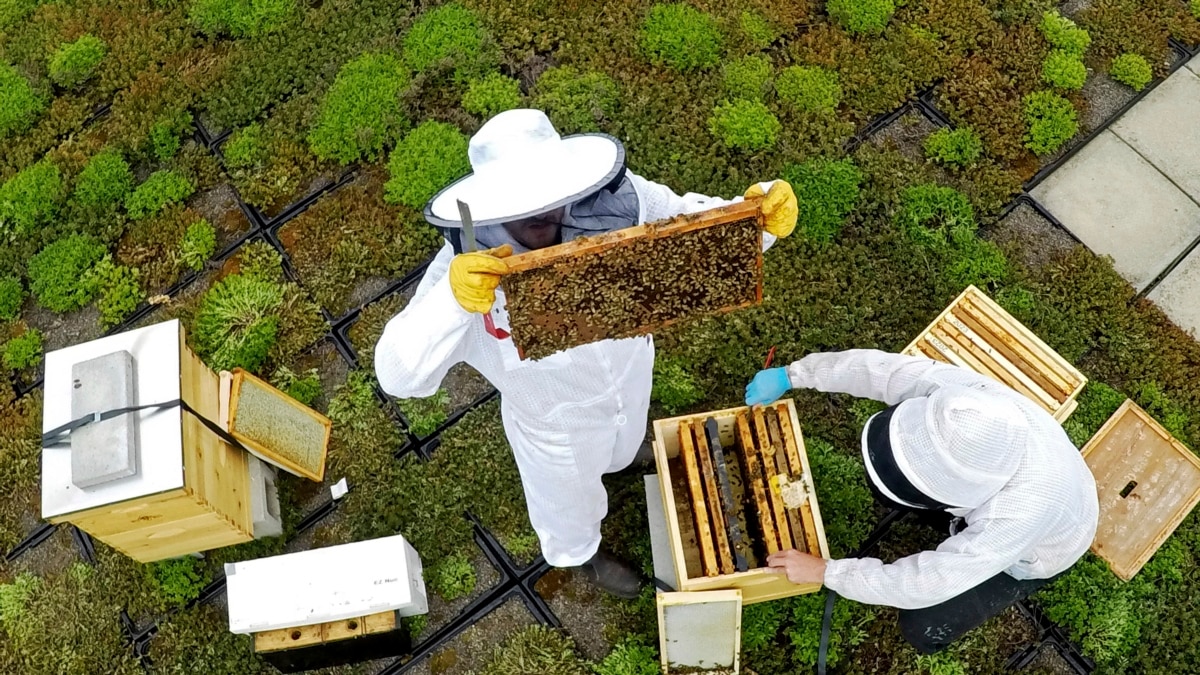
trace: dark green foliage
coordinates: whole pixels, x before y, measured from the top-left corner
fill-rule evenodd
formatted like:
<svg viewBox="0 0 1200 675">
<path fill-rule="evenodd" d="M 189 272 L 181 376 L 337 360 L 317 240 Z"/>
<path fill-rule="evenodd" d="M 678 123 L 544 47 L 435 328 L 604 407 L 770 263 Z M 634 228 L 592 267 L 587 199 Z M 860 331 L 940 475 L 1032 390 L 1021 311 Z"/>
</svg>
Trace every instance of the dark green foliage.
<svg viewBox="0 0 1200 675">
<path fill-rule="evenodd" d="M 788 615 L 786 603 L 778 602 L 765 602 L 742 607 L 742 648 L 744 652 L 754 652 L 775 641 L 779 635 L 784 622 Z"/>
<path fill-rule="evenodd" d="M 960 127 L 955 129 L 941 128 L 928 136 L 923 145 L 925 155 L 930 159 L 940 164 L 953 167 L 964 167 L 975 163 L 981 157 L 983 149 L 982 142 L 978 134 L 969 127 Z"/>
<path fill-rule="evenodd" d="M 738 100 L 719 104 L 709 119 L 709 130 L 729 148 L 751 152 L 761 151 L 774 146 L 782 129 L 782 125 L 772 112 L 761 101 Z"/>
<path fill-rule="evenodd" d="M 134 177 L 129 165 L 120 152 L 114 148 L 107 148 L 89 159 L 76 181 L 72 197 L 75 202 L 86 208 L 106 209 L 120 205 L 132 190 Z"/>
<path fill-rule="evenodd" d="M 600 675 L 658 675 L 661 671 L 660 661 L 656 650 L 634 639 L 628 639 L 615 646 L 611 652 L 599 663 L 595 665 L 595 674 Z M 767 606 L 773 603 L 762 603 Z M 745 644 L 745 635 L 742 642 Z"/>
<path fill-rule="evenodd" d="M 281 28 L 296 9 L 296 0 L 193 0 L 189 14 L 191 21 L 203 31 L 211 35 L 223 33 L 238 37 L 248 37 L 261 35 L 273 32 Z"/>
<path fill-rule="evenodd" d="M 739 27 L 743 36 L 752 47 L 759 50 L 768 48 L 779 36 L 779 30 L 759 13 L 751 11 L 743 11 L 739 17 Z"/>
<path fill-rule="evenodd" d="M 84 306 L 95 296 L 97 289 L 94 284 L 88 283 L 89 271 L 105 256 L 106 250 L 103 245 L 86 235 L 72 234 L 47 246 L 29 261 L 27 271 L 29 277 L 30 291 L 40 305 L 55 312 L 68 312 Z"/>
<path fill-rule="evenodd" d="M 1039 27 L 1046 40 L 1056 48 L 1074 56 L 1082 56 L 1092 41 L 1088 31 L 1078 27 L 1073 20 L 1063 17 L 1056 9 L 1045 12 Z"/>
<path fill-rule="evenodd" d="M 41 360 L 43 351 L 41 333 L 33 328 L 19 335 L 11 338 L 4 344 L 0 358 L 5 368 L 11 371 L 21 371 L 35 365 Z"/>
<path fill-rule="evenodd" d="M 311 406 L 323 393 L 322 384 L 317 370 L 313 369 L 303 374 L 298 374 L 285 366 L 280 366 L 271 379 L 271 384 L 302 404 Z"/>
<path fill-rule="evenodd" d="M 851 34 L 859 34 L 876 35 L 883 32 L 895 10 L 894 0 L 827 0 L 826 9 L 831 17 Z"/>
<path fill-rule="evenodd" d="M 409 431 L 418 437 L 425 437 L 437 430 L 449 417 L 450 409 L 450 402 L 449 393 L 440 388 L 433 396 L 422 398 L 415 398 L 400 400 L 398 404 L 409 425 Z"/>
<path fill-rule="evenodd" d="M 262 124 L 253 123 L 233 133 L 227 142 L 221 146 L 221 151 L 227 165 L 231 168 L 244 168 L 253 166 L 259 163 L 264 159 L 265 145 L 266 141 Z"/>
<path fill-rule="evenodd" d="M 541 675 L 590 675 L 592 671 L 576 651 L 574 640 L 563 631 L 539 625 L 535 625 L 520 630 L 495 649 L 490 660 L 479 675 L 526 675 L 534 673 Z"/>
<path fill-rule="evenodd" d="M 0 138 L 26 131 L 40 115 L 46 106 L 46 101 L 16 69 L 6 63 L 0 63 Z"/>
<path fill-rule="evenodd" d="M 766 95 L 770 87 L 773 69 L 770 59 L 762 55 L 751 55 L 727 62 L 723 69 L 723 84 L 726 95 L 734 99 L 762 100 Z"/>
<path fill-rule="evenodd" d="M 59 168 L 49 161 L 41 161 L 23 170 L 0 186 L 0 240 L 24 237 L 55 218 L 66 191 Z"/>
<path fill-rule="evenodd" d="M 477 581 L 475 570 L 470 560 L 459 554 L 454 554 L 437 561 L 425 569 L 425 577 L 430 589 L 447 601 L 452 601 L 456 599 L 470 595 L 475 590 Z"/>
<path fill-rule="evenodd" d="M 150 581 L 154 586 L 166 607 L 182 607 L 196 598 L 211 579 L 205 574 L 200 560 L 190 556 L 150 563 L 145 569 Z"/>
<path fill-rule="evenodd" d="M 403 204 L 415 209 L 421 209 L 434 194 L 454 180 L 470 172 L 470 165 L 467 154 L 468 138 L 453 125 L 427 120 L 404 137 L 392 152 L 388 166 L 390 178 L 385 187 L 386 202 Z"/>
<path fill-rule="evenodd" d="M 176 155 L 182 145 L 182 136 L 190 130 L 192 122 L 191 114 L 186 111 L 175 110 L 165 115 L 155 122 L 150 131 L 150 143 L 154 156 L 161 161 L 167 161 Z"/>
<path fill-rule="evenodd" d="M 374 160 L 382 153 L 384 146 L 394 141 L 408 123 L 399 105 L 399 94 L 410 84 L 408 71 L 398 58 L 389 54 L 365 54 L 344 66 L 322 101 L 317 121 L 308 137 L 311 151 L 319 157 L 347 164 L 361 159 Z"/>
<path fill-rule="evenodd" d="M 642 25 L 640 40 L 642 48 L 654 65 L 667 66 L 685 72 L 715 66 L 720 60 L 722 52 L 722 35 L 714 18 L 685 3 L 676 2 L 653 5 Z"/>
<path fill-rule="evenodd" d="M 1111 63 L 1109 73 L 1113 79 L 1129 86 L 1136 91 L 1141 91 L 1153 80 L 1153 71 L 1148 61 L 1141 55 L 1134 53 L 1124 53 L 1114 59 Z"/>
<path fill-rule="evenodd" d="M 618 86 L 610 77 L 600 72 L 582 72 L 568 66 L 548 69 L 540 76 L 535 85 L 535 107 L 545 111 L 561 135 L 600 130 L 601 123 L 614 115 L 619 96 Z"/>
<path fill-rule="evenodd" d="M 819 242 L 831 242 L 840 230 L 846 218 L 859 202 L 860 194 L 859 186 L 863 181 L 863 175 L 851 160 L 831 160 L 822 158 L 786 167 L 781 176 L 791 184 L 796 194 L 799 210 L 798 225 L 806 237 Z"/>
<path fill-rule="evenodd" d="M 126 210 L 131 219 L 137 220 L 157 214 L 167 205 L 182 202 L 194 192 L 197 187 L 187 178 L 171 170 L 161 170 L 150 175 L 125 201 Z"/>
<path fill-rule="evenodd" d="M 1087 75 L 1087 70 L 1080 56 L 1072 54 L 1060 49 L 1054 49 L 1047 57 L 1043 64 L 1042 77 L 1043 81 L 1058 89 L 1076 91 L 1082 88 L 1086 81 Z"/>
<path fill-rule="evenodd" d="M 973 208 L 965 195 L 952 188 L 930 184 L 922 184 L 906 188 L 901 197 L 901 205 L 896 217 L 896 224 L 915 241 L 927 246 L 936 247 L 945 246 L 960 229 L 974 233 L 976 222 Z"/>
<path fill-rule="evenodd" d="M 1157 383 L 1151 382 L 1145 382 L 1134 393 L 1132 398 L 1174 436 L 1183 439 L 1188 438 L 1190 422 L 1188 413 L 1168 397 Z"/>
<path fill-rule="evenodd" d="M 180 246 L 180 258 L 185 267 L 194 270 L 200 270 L 213 255 L 216 247 L 216 231 L 204 218 L 189 225 Z"/>
<path fill-rule="evenodd" d="M 1025 146 L 1039 156 L 1051 154 L 1057 150 L 1079 131 L 1076 111 L 1070 101 L 1050 91 L 1036 91 L 1026 96 L 1023 101 L 1025 118 L 1029 128 L 1024 142 Z"/>
<path fill-rule="evenodd" d="M 58 85 L 67 88 L 73 88 L 89 79 L 97 67 L 107 54 L 107 44 L 101 39 L 92 35 L 84 35 L 74 42 L 63 44 L 52 56 L 49 65 L 49 77 Z"/>
<path fill-rule="evenodd" d="M 521 107 L 522 98 L 520 88 L 520 83 L 516 80 L 498 73 L 492 73 L 482 78 L 475 80 L 471 83 L 463 97 L 462 102 L 464 110 L 479 117 L 486 119 L 504 111 Z"/>
<path fill-rule="evenodd" d="M 283 288 L 277 283 L 246 274 L 236 274 L 227 277 L 216 284 L 205 294 L 196 313 L 191 332 L 197 353 L 215 370 L 231 370 L 236 366 L 255 372 L 262 366 L 276 341 L 280 330 L 280 321 L 276 313 L 283 301 Z"/>
<path fill-rule="evenodd" d="M 145 294 L 139 283 L 138 270 L 122 265 L 115 264 L 110 257 L 106 256 L 89 271 L 86 283 L 94 286 L 99 297 L 97 305 L 100 313 L 100 322 L 103 328 L 108 328 L 118 324 L 129 315 L 133 313 L 145 298 Z"/>
<path fill-rule="evenodd" d="M 257 280 L 277 282 L 282 281 L 283 277 L 281 271 L 282 257 L 272 245 L 262 240 L 256 240 L 245 245 L 239 250 L 240 274 Z"/>
<path fill-rule="evenodd" d="M 495 57 L 487 41 L 487 34 L 478 15 L 473 11 L 457 3 L 451 3 L 427 11 L 414 24 L 404 39 L 404 60 L 414 71 L 422 71 L 438 66 L 452 66 L 455 70 L 455 77 L 460 83 L 485 73 L 492 68 Z"/>
<path fill-rule="evenodd" d="M 24 288 L 19 278 L 13 277 L 0 277 L 0 321 L 10 321 L 18 318 L 25 296 Z"/>
<path fill-rule="evenodd" d="M 796 597 L 790 601 L 792 611 L 791 624 L 786 630 L 786 634 L 792 645 L 793 657 L 798 664 L 810 668 L 816 665 L 825 604 L 824 593 L 814 593 Z M 856 614 L 870 618 L 873 610 L 868 606 L 843 601 L 835 603 L 827 663 L 832 666 L 840 663 L 850 649 L 867 638 L 856 625 Z"/>
<path fill-rule="evenodd" d="M 818 66 L 790 66 L 782 71 L 777 79 L 775 87 L 780 100 L 802 111 L 815 112 L 835 111 L 842 98 L 842 90 L 837 73 Z"/>
<path fill-rule="evenodd" d="M 695 380 L 680 360 L 665 357 L 655 359 L 651 396 L 651 400 L 659 404 L 670 415 L 680 414 L 703 398 L 703 393 L 699 388 Z"/>
</svg>

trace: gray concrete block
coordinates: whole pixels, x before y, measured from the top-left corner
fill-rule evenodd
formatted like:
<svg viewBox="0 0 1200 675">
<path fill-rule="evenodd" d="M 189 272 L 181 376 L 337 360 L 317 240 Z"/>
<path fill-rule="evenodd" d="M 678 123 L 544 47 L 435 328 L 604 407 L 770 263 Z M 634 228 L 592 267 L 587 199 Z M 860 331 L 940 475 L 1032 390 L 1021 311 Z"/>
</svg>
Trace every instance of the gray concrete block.
<svg viewBox="0 0 1200 675">
<path fill-rule="evenodd" d="M 1193 337 L 1200 337 L 1200 290 L 1200 247 L 1192 251 L 1180 264 L 1149 293 L 1147 297 L 1161 308 L 1176 325 L 1191 333 Z"/>
<path fill-rule="evenodd" d="M 1200 201 L 1200 76 L 1186 67 L 1177 71 L 1152 91 L 1131 110 L 1113 124 L 1112 131 L 1132 147 L 1195 200 Z"/>
<path fill-rule="evenodd" d="M 253 535 L 256 539 L 281 535 L 283 531 L 277 490 L 275 468 L 252 455 L 248 455 L 251 492 L 251 500 Z"/>
<path fill-rule="evenodd" d="M 70 432 L 71 454 L 71 481 L 75 486 L 85 489 L 137 474 L 136 415 L 124 414 L 81 427 Z M 131 353 L 122 350 L 77 363 L 72 366 L 71 415 L 73 420 L 88 415 L 133 406 L 135 399 L 134 361 Z"/>
<path fill-rule="evenodd" d="M 1112 256 L 1117 271 L 1140 291 L 1155 278 L 1200 235 L 1200 207 L 1111 131 L 1106 130 L 1034 189 L 1033 196 L 1095 253 Z"/>
<path fill-rule="evenodd" d="M 1198 56 L 1191 58 L 1186 67 L 1199 76 L 1200 76 L 1200 54 Z"/>
</svg>

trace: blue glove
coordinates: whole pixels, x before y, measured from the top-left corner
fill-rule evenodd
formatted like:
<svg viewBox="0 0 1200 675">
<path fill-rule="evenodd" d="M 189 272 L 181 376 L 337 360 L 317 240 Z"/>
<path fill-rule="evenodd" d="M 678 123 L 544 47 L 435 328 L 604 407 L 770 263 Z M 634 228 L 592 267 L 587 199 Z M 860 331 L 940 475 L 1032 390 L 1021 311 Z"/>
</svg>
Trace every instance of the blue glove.
<svg viewBox="0 0 1200 675">
<path fill-rule="evenodd" d="M 786 368 L 778 367 L 759 371 L 746 388 L 745 402 L 747 406 L 764 405 L 773 402 L 789 391 L 792 387 Z"/>
</svg>

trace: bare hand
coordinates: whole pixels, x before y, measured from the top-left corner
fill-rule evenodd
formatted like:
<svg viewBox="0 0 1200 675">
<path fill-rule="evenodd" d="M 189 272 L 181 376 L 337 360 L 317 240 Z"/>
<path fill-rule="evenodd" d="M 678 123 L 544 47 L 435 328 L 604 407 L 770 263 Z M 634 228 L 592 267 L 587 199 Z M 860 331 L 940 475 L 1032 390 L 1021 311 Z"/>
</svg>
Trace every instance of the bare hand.
<svg viewBox="0 0 1200 675">
<path fill-rule="evenodd" d="M 826 565 L 826 560 L 794 549 L 790 549 L 773 554 L 769 556 L 767 562 L 770 568 L 778 573 L 785 574 L 791 583 L 800 584 L 823 584 Z"/>
</svg>

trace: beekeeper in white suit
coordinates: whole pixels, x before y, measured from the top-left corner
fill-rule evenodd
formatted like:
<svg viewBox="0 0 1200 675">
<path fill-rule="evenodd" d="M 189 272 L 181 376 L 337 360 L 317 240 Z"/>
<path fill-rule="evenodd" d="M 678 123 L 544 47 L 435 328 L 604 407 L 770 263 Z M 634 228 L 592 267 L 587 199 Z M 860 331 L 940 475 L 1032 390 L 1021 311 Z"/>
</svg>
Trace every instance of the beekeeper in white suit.
<svg viewBox="0 0 1200 675">
<path fill-rule="evenodd" d="M 600 477 L 632 464 L 646 430 L 654 354 L 651 337 L 608 340 L 573 348 L 537 361 L 520 361 L 510 336 L 502 292 L 497 289 L 508 255 L 729 203 L 725 200 L 693 194 L 680 195 L 625 170 L 624 149 L 617 139 L 598 133 L 561 138 L 542 111 L 513 109 L 489 120 L 469 142 L 469 157 L 473 173 L 443 189 L 425 207 L 425 218 L 446 233 L 448 241 L 431 264 L 408 307 L 388 323 L 375 352 L 375 368 L 383 389 L 396 397 L 432 396 L 450 367 L 463 361 L 476 369 L 500 391 L 503 422 L 520 471 L 531 520 L 547 562 L 557 567 L 581 567 L 589 580 L 619 597 L 636 597 L 641 581 L 632 567 L 600 549 L 600 525 L 607 512 L 607 495 Z M 762 196 L 768 243 L 789 234 L 796 224 L 796 199 L 786 181 L 751 186 L 746 196 Z M 464 252 L 457 200 L 468 204 L 481 252 Z"/>
<path fill-rule="evenodd" d="M 1040 406 L 1001 383 L 968 370 L 922 358 L 865 350 L 811 354 L 785 367 L 761 371 L 746 389 L 748 405 L 768 404 L 793 388 L 808 388 L 878 400 L 892 406 L 868 420 L 861 440 L 868 485 L 881 503 L 901 510 L 942 511 L 960 518 L 952 524 L 951 536 L 935 548 L 886 564 L 877 559 L 824 560 L 793 550 L 771 556 L 768 563 L 797 583 L 822 582 L 836 593 L 859 602 L 900 607 L 900 627 L 907 640 L 924 653 L 934 653 L 1067 570 L 1088 550 L 1097 528 L 1098 502 L 1094 480 L 1081 456 L 1058 423 Z"/>
</svg>

